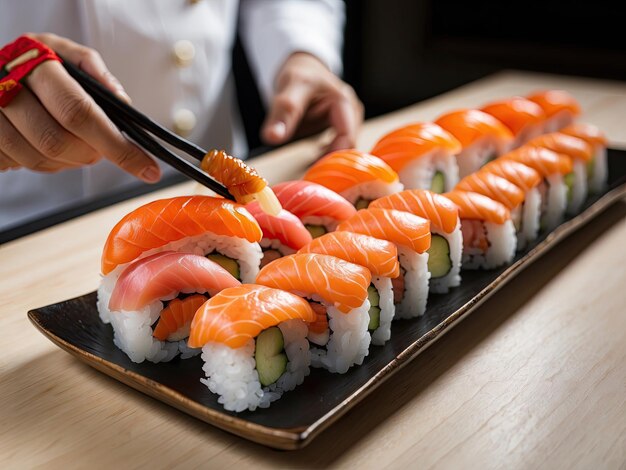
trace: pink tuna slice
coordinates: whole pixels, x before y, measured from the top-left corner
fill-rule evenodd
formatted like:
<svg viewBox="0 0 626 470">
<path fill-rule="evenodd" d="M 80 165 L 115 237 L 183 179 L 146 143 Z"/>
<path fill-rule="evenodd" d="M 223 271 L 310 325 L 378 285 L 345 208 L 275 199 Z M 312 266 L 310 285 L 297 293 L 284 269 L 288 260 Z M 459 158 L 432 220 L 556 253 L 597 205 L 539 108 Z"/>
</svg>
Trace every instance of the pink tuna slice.
<svg viewBox="0 0 626 470">
<path fill-rule="evenodd" d="M 289 211 L 301 219 L 305 217 L 329 217 L 338 221 L 346 220 L 355 214 L 356 210 L 353 205 L 344 198 L 335 192 L 319 184 L 305 181 L 298 180 L 280 183 L 272 187 L 273 190 L 284 209 Z"/>
<path fill-rule="evenodd" d="M 246 208 L 256 220 L 261 228 L 264 238 L 279 240 L 280 243 L 293 249 L 298 250 L 312 241 L 311 234 L 297 217 L 283 208 L 277 216 L 273 216 L 268 214 L 262 210 L 257 202 L 246 204 Z"/>
</svg>

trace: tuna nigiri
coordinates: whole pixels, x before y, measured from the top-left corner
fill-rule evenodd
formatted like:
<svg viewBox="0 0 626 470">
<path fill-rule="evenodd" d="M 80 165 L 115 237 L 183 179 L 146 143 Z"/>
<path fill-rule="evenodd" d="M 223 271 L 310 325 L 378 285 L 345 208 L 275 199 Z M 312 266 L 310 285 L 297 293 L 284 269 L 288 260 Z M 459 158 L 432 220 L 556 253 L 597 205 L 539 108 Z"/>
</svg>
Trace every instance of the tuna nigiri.
<svg viewBox="0 0 626 470">
<path fill-rule="evenodd" d="M 400 180 L 407 189 L 429 189 L 438 193 L 449 190 L 458 182 L 458 167 L 455 156 L 462 150 L 461 145 L 455 137 L 436 124 L 428 122 L 411 124 L 393 131 L 381 138 L 372 149 L 372 154 L 378 156 L 386 162 L 399 174 Z"/>
<path fill-rule="evenodd" d="M 538 104 L 523 97 L 516 96 L 511 98 L 492 102 L 483 107 L 482 111 L 493 116 L 501 122 L 510 130 L 514 137 L 512 148 L 516 148 L 531 139 L 543 133 L 546 116 L 543 110 Z"/>
<path fill-rule="evenodd" d="M 321 158 L 304 174 L 303 179 L 324 186 L 341 195 L 358 209 L 367 207 L 370 201 L 379 197 L 399 191 L 403 189 L 397 174 L 392 168 L 379 158 L 354 149 L 349 149 L 332 152 Z"/>
<path fill-rule="evenodd" d="M 200 307 L 192 321 L 189 344 L 193 348 L 202 348 L 203 370 L 207 379 L 200 379 L 212 392 L 219 395 L 218 401 L 227 410 L 233 411 L 254 410 L 258 407 L 266 408 L 285 392 L 293 389 L 302 382 L 309 373 L 310 353 L 306 338 L 307 330 L 306 323 L 315 321 L 315 315 L 308 303 L 301 298 L 286 291 L 248 284 L 223 290 Z"/>
</svg>

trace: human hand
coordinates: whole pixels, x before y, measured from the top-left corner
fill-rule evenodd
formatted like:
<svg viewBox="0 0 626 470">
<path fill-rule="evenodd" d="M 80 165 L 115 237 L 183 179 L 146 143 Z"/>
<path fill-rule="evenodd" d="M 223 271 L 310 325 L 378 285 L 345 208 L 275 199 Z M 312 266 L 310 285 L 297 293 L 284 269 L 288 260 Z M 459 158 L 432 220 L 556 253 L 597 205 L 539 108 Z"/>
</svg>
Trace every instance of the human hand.
<svg viewBox="0 0 626 470">
<path fill-rule="evenodd" d="M 318 59 L 307 53 L 298 52 L 291 55 L 277 74 L 276 85 L 276 92 L 273 98 L 268 115 L 261 131 L 261 136 L 266 143 L 274 145 L 283 143 L 297 134 L 309 134 L 320 131 L 329 126 L 335 130 L 335 136 L 329 146 L 329 151 L 355 146 L 357 132 L 363 120 L 363 106 L 352 88 L 336 76 Z"/>
<path fill-rule="evenodd" d="M 104 156 L 124 170 L 147 182 L 157 182 L 160 177 L 160 170 L 156 162 L 122 135 L 97 104 L 65 70 L 58 61 L 45 61 L 35 68 L 25 80 L 26 85 L 8 105 L 0 109 L 0 172 L 10 169 L 25 168 L 42 172 L 55 172 L 65 169 L 94 164 Z M 100 55 L 94 50 L 52 34 L 28 34 L 34 39 L 42 42 L 100 82 L 120 98 L 128 102 L 130 99 L 117 79 L 109 72 Z"/>
</svg>

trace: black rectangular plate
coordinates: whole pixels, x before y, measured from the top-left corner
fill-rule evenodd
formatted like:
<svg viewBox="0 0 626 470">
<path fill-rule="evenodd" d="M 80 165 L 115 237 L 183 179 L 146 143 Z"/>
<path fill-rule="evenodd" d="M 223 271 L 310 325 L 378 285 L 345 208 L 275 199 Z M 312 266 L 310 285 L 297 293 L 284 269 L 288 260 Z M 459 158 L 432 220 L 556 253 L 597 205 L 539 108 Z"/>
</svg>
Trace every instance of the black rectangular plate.
<svg viewBox="0 0 626 470">
<path fill-rule="evenodd" d="M 485 299 L 568 234 L 574 231 L 626 194 L 626 151 L 609 149 L 609 186 L 604 193 L 589 198 L 580 214 L 565 221 L 551 233 L 542 235 L 535 243 L 517 255 L 512 265 L 491 271 L 463 271 L 461 286 L 444 295 L 430 295 L 426 315 L 418 319 L 394 322 L 391 340 L 383 347 L 373 346 L 363 365 L 340 375 L 314 369 L 301 386 L 285 395 L 267 409 L 238 413 L 227 412 L 217 403 L 217 399 L 199 380 L 202 374 L 200 357 L 157 364 L 148 363 L 136 364 L 113 345 L 111 327 L 100 322 L 96 307 L 96 293 L 90 294 L 30 311 L 29 318 L 39 330 L 56 344 L 99 370 L 141 391 L 209 423 L 248 439 L 276 448 L 295 449 L 305 445 L 379 385 L 443 334 L 448 329 L 471 312 Z"/>
</svg>

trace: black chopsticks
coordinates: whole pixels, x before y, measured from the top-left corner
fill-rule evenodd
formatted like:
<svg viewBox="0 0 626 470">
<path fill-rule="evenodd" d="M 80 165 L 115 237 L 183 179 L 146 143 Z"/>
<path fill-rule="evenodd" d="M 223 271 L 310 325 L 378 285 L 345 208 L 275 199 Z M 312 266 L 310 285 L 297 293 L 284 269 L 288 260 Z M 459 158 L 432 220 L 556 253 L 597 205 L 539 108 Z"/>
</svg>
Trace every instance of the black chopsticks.
<svg viewBox="0 0 626 470">
<path fill-rule="evenodd" d="M 198 161 L 202 161 L 207 151 L 175 134 L 127 104 L 120 100 L 101 84 L 68 61 L 63 60 L 62 63 L 66 70 L 96 102 L 119 129 L 125 133 L 139 145 L 159 159 L 223 197 L 234 200 L 227 188 L 213 179 L 198 167 L 163 146 L 155 137 L 186 153 Z"/>
</svg>

